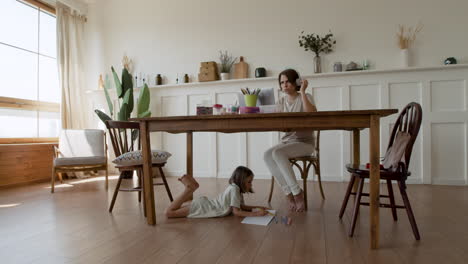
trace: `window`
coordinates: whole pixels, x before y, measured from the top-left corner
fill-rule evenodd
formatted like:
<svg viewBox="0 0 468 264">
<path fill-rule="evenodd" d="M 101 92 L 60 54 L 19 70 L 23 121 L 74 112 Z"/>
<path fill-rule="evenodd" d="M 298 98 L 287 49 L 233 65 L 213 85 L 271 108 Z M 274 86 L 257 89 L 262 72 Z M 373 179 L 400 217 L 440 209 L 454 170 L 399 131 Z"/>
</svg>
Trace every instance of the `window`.
<svg viewBox="0 0 468 264">
<path fill-rule="evenodd" d="M 0 143 L 16 138 L 23 142 L 35 142 L 40 138 L 52 138 L 57 137 L 61 126 L 60 119 L 59 106 L 61 97 L 58 80 L 58 70 L 56 58 L 56 18 L 51 8 L 34 0 L 17 1 L 13 0 L 0 0 L 0 7 L 0 125 Z"/>
</svg>

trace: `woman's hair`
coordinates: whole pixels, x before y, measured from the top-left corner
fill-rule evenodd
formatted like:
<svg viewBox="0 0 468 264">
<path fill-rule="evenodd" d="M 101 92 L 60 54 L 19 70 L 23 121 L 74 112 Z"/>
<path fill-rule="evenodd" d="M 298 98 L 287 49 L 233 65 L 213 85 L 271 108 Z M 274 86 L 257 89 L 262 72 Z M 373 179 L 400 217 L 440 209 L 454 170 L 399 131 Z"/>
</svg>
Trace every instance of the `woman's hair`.
<svg viewBox="0 0 468 264">
<path fill-rule="evenodd" d="M 287 69 L 278 74 L 278 82 L 280 87 L 280 91 L 282 89 L 281 86 L 281 77 L 282 75 L 286 76 L 289 82 L 296 86 L 296 91 L 299 91 L 301 87 L 296 85 L 296 81 L 299 77 L 299 75 L 297 71 L 293 69 Z"/>
<path fill-rule="evenodd" d="M 254 175 L 252 171 L 248 168 L 243 166 L 238 166 L 233 172 L 229 180 L 230 184 L 234 183 L 235 184 L 240 188 L 242 194 L 248 192 L 253 193 L 253 191 L 251 190 L 245 190 L 245 181 L 246 183 L 248 177 L 252 176 L 253 177 Z"/>
</svg>

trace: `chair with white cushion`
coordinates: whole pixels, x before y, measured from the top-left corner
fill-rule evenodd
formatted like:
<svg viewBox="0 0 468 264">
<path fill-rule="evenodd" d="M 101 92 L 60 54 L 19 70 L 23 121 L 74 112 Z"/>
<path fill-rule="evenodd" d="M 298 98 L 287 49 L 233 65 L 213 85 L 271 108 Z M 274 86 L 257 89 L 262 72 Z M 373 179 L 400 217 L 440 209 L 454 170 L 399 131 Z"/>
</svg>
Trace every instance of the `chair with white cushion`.
<svg viewBox="0 0 468 264">
<path fill-rule="evenodd" d="M 120 174 L 108 212 L 112 212 L 117 197 L 118 191 L 125 191 L 129 192 L 134 191 L 138 191 L 138 201 L 141 202 L 141 193 L 144 192 L 142 181 L 143 159 L 141 151 L 141 143 L 139 139 L 139 122 L 119 121 L 112 121 L 110 120 L 105 122 L 108 129 L 116 158 L 113 162 L 119 170 Z M 167 160 L 172 155 L 168 152 L 160 150 L 152 150 L 152 167 L 157 168 L 162 179 L 163 183 L 154 183 L 154 185 L 164 185 L 170 201 L 174 201 L 168 184 L 162 168 L 163 168 Z M 120 188 L 123 177 L 124 179 L 125 172 L 132 172 L 137 170 L 138 180 L 138 186 L 134 188 Z"/>
<path fill-rule="evenodd" d="M 95 129 L 76 130 L 70 129 L 68 130 L 62 130 L 59 137 L 59 144 L 58 148 L 55 147 L 53 166 L 51 180 L 51 193 L 54 193 L 55 183 L 55 179 L 58 173 L 61 182 L 64 182 L 60 173 L 72 172 L 105 170 L 106 172 L 105 185 L 107 190 L 108 184 L 107 155 L 107 149 L 105 139 L 105 133 L 103 130 Z"/>
</svg>

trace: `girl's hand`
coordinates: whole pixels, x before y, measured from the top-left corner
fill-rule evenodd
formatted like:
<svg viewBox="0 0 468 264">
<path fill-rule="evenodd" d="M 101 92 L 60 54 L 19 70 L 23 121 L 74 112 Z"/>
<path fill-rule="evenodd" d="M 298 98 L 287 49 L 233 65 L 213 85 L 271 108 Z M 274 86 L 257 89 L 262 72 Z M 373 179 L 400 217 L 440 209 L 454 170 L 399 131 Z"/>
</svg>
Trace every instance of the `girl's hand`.
<svg viewBox="0 0 468 264">
<path fill-rule="evenodd" d="M 269 213 L 265 210 L 263 209 L 259 209 L 261 210 L 258 210 L 254 212 L 252 212 L 254 216 L 264 216 L 268 214 Z"/>
<path fill-rule="evenodd" d="M 308 81 L 304 79 L 301 81 L 300 92 L 303 94 L 305 94 L 305 92 L 308 86 Z"/>
</svg>

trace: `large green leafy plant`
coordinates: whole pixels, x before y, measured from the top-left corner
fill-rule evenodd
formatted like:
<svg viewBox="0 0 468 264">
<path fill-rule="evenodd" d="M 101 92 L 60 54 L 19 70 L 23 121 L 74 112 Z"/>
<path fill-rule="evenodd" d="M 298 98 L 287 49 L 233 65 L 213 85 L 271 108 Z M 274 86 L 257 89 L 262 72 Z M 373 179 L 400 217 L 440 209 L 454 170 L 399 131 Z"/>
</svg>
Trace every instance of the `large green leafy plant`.
<svg viewBox="0 0 468 264">
<path fill-rule="evenodd" d="M 134 109 L 133 79 L 133 78 L 126 67 L 123 68 L 121 78 L 121 82 L 113 67 L 111 67 L 117 97 L 119 100 L 120 110 L 115 114 L 116 108 L 112 102 L 110 94 L 111 84 L 108 76 L 106 74 L 106 79 L 104 83 L 104 91 L 109 110 L 109 115 L 97 109 L 94 111 L 102 121 L 113 120 L 114 116 L 120 121 L 127 121 L 130 117 Z M 149 110 L 150 102 L 150 96 L 147 84 L 145 83 L 139 94 L 137 109 L 137 117 L 140 118 L 151 116 L 151 111 Z"/>
<path fill-rule="evenodd" d="M 304 34 L 304 31 L 302 31 L 300 36 L 299 37 L 299 43 L 300 47 L 304 47 L 305 51 L 310 51 L 314 52 L 317 57 L 322 53 L 327 54 L 333 51 L 333 45 L 336 44 L 336 40 L 333 39 L 333 35 L 331 32 L 327 34 L 323 37 L 321 37 L 317 34 L 311 33 L 313 34 Z"/>
</svg>

